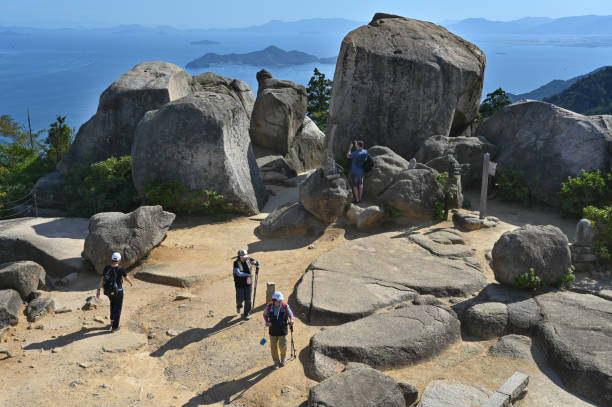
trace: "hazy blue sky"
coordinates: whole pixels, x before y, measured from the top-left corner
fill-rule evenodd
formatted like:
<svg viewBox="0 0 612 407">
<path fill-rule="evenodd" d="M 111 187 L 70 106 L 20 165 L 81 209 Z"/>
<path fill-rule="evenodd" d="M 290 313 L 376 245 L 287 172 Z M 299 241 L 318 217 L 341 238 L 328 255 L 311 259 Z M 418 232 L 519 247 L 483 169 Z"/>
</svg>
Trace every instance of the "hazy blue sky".
<svg viewBox="0 0 612 407">
<path fill-rule="evenodd" d="M 97 27 L 121 24 L 169 25 L 181 28 L 241 27 L 261 24 L 273 19 L 292 21 L 307 18 L 343 18 L 367 22 L 375 12 L 380 11 L 436 22 L 474 17 L 482 17 L 495 20 L 510 20 L 528 16 L 560 17 L 590 14 L 612 15 L 612 0 L 514 0 L 506 1 L 484 0 L 380 0 L 376 1 L 356 0 L 299 0 L 295 1 L 277 0 L 103 0 L 0 0 L 0 25 L 8 26 L 12 25 L 44 27 Z"/>
</svg>

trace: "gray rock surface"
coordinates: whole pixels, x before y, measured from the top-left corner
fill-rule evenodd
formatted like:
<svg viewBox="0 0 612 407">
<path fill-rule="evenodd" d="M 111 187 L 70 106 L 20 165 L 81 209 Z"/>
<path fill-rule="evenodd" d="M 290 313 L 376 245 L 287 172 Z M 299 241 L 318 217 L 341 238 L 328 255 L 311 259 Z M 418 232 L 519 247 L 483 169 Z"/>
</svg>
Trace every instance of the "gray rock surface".
<svg viewBox="0 0 612 407">
<path fill-rule="evenodd" d="M 480 387 L 473 385 L 450 380 L 433 380 L 427 387 L 423 393 L 420 401 L 417 407 L 456 407 L 479 406 L 485 402 L 489 395 L 488 391 Z"/>
<path fill-rule="evenodd" d="M 531 351 L 532 341 L 530 337 L 520 335 L 512 334 L 501 337 L 498 342 L 489 349 L 490 353 L 495 356 L 516 359 L 531 359 Z"/>
<path fill-rule="evenodd" d="M 81 256 L 84 240 L 88 233 L 88 219 L 76 218 L 19 218 L 19 219 L 0 221 L 0 263 L 28 260 L 36 262 L 44 268 L 48 276 L 61 277 L 71 273 L 76 273 L 86 270 Z"/>
<path fill-rule="evenodd" d="M 324 145 L 325 135 L 309 117 L 305 116 L 302 124 L 289 146 L 289 150 L 286 157 L 292 168 L 300 173 L 320 167 L 322 162 Z"/>
<path fill-rule="evenodd" d="M 397 209 L 402 216 L 418 218 L 432 218 L 434 214 L 434 206 L 435 202 L 441 195 L 438 189 L 436 177 L 436 171 L 432 169 L 417 169 L 405 170 L 400 173 L 395 181 L 382 195 L 378 197 L 378 201 L 386 202 L 390 205 Z"/>
<path fill-rule="evenodd" d="M 48 174 L 38 179 L 33 189 L 36 193 L 37 205 L 42 208 L 47 208 L 66 209 L 67 205 L 71 200 L 70 194 L 65 191 L 66 181 L 64 177 L 59 172 L 55 171 Z"/>
<path fill-rule="evenodd" d="M 418 390 L 409 384 L 399 383 L 394 379 L 370 367 L 361 365 L 349 368 L 343 372 L 324 381 L 310 388 L 308 402 L 308 407 L 352 407 L 359 406 L 380 407 L 408 407 L 418 399 Z"/>
<path fill-rule="evenodd" d="M 574 245 L 579 246 L 590 246 L 592 245 L 595 234 L 591 221 L 588 219 L 582 219 L 577 223 L 574 238 Z"/>
<path fill-rule="evenodd" d="M 98 274 L 102 274 L 104 267 L 110 263 L 110 258 L 113 252 L 119 252 L 122 257 L 120 265 L 125 268 L 130 267 L 142 258 L 163 241 L 168 230 L 175 218 L 173 213 L 163 211 L 162 206 L 142 206 L 132 212 L 125 214 L 118 212 L 112 212 L 98 213 L 90 218 L 89 229 L 89 234 L 85 240 L 83 256 L 91 262 Z"/>
<path fill-rule="evenodd" d="M 365 228 L 375 223 L 379 220 L 384 216 L 384 210 L 380 207 L 376 205 L 365 207 L 361 207 L 354 204 L 350 204 L 349 208 L 346 213 L 347 218 L 352 222 L 356 224 L 357 228 L 360 229 Z"/>
<path fill-rule="evenodd" d="M 192 78 L 192 87 L 194 92 L 208 91 L 219 94 L 223 94 L 231 97 L 237 101 L 243 108 L 245 113 L 250 121 L 255 100 L 252 92 L 249 86 L 243 81 L 218 75 L 211 72 L 206 72 Z"/>
<path fill-rule="evenodd" d="M 279 155 L 268 155 L 257 158 L 256 161 L 263 179 L 264 183 L 281 183 L 286 181 L 290 178 L 296 177 L 297 173 L 289 164 L 286 159 Z"/>
<path fill-rule="evenodd" d="M 496 147 L 483 137 L 448 137 L 437 135 L 429 138 L 424 142 L 415 156 L 418 162 L 427 163 L 439 157 L 445 156 L 451 154 L 459 164 L 470 164 L 470 170 L 461 177 L 462 185 L 466 187 L 480 184 L 482 176 L 482 166 L 484 154 L 488 152 L 494 158 Z"/>
<path fill-rule="evenodd" d="M 8 326 L 17 324 L 19 317 L 19 310 L 23 304 L 20 296 L 18 292 L 14 290 L 10 289 L 0 290 L 0 330 Z"/>
<path fill-rule="evenodd" d="M 497 146 L 498 173 L 511 169 L 521 171 L 525 182 L 539 198 L 548 203 L 557 204 L 561 183 L 567 181 L 568 176 L 576 176 L 581 170 L 590 171 L 598 169 L 609 172 L 612 141 L 612 116 L 584 116 L 544 102 L 536 101 L 521 101 L 505 107 L 480 125 L 476 134 L 484 137 Z"/>
<path fill-rule="evenodd" d="M 454 223 L 457 227 L 471 231 L 472 230 L 479 230 L 479 229 L 496 227 L 499 222 L 498 218 L 490 217 L 486 217 L 480 220 L 478 212 L 462 212 L 454 211 L 453 214 L 452 219 Z"/>
<path fill-rule="evenodd" d="M 131 70 L 123 75 L 112 84 L 102 93 L 96 114 L 80 128 L 70 149 L 57 166 L 59 171 L 63 174 L 67 174 L 74 166 L 87 160 L 95 162 L 104 160 L 112 156 L 118 157 L 131 154 L 136 127 L 146 112 L 160 108 L 165 104 L 185 96 L 191 92 L 191 78 L 187 73 L 174 64 L 163 62 L 146 62 L 137 65 Z"/>
<path fill-rule="evenodd" d="M 132 166 L 134 185 L 143 198 L 147 185 L 155 180 L 168 180 L 177 181 L 189 189 L 180 199 L 208 201 L 208 195 L 202 191 L 211 191 L 223 196 L 224 202 L 232 203 L 234 211 L 249 214 L 259 213 L 259 209 L 266 203 L 267 192 L 262 181 L 248 136 L 248 118 L 243 107 L 235 97 L 209 91 L 202 91 L 172 102 L 156 111 L 149 112 L 137 127 L 132 152 Z M 181 124 L 177 129 L 177 122 Z"/>
<path fill-rule="evenodd" d="M 104 297 L 97 298 L 96 296 L 91 296 L 87 297 L 83 306 L 82 305 L 82 310 L 86 311 L 88 310 L 92 310 L 96 309 L 101 306 L 105 305 L 106 300 L 105 302 L 103 299 Z"/>
<path fill-rule="evenodd" d="M 390 186 L 394 184 L 399 177 L 401 172 L 409 168 L 409 162 L 387 147 L 381 146 L 373 146 L 367 150 L 373 161 L 373 168 L 367 173 L 364 185 L 364 197 L 369 200 L 374 201 L 386 191 Z"/>
<path fill-rule="evenodd" d="M 497 302 L 489 302 L 487 303 L 477 304 L 469 308 L 466 312 L 465 318 L 467 326 L 468 333 L 472 336 L 483 339 L 490 339 L 502 336 L 506 331 L 508 327 L 508 310 L 505 304 Z"/>
<path fill-rule="evenodd" d="M 352 31 L 343 39 L 334 76 L 334 87 L 330 107 L 330 115 L 327 127 L 326 148 L 332 151 L 335 158 L 344 154 L 350 140 L 361 139 L 373 144 L 388 146 L 404 158 L 411 158 L 428 137 L 438 134 L 446 136 L 460 132 L 476 117 L 481 96 L 485 64 L 485 54 L 474 45 L 432 23 L 394 16 L 386 16 L 377 14 L 369 24 Z"/>
<path fill-rule="evenodd" d="M 600 405 L 612 405 L 612 302 L 592 295 L 567 292 L 552 292 L 535 297 L 544 316 L 537 329 L 539 338 L 550 363 L 568 389 Z"/>
<path fill-rule="evenodd" d="M 542 226 L 526 225 L 512 231 L 505 232 L 494 245 L 492 252 L 492 259 L 491 266 L 498 281 L 505 284 L 512 285 L 520 274 L 528 273 L 530 268 L 535 269 L 535 274 L 541 278 L 544 283 L 552 285 L 556 284 L 571 265 L 571 256 L 566 235 L 557 227 L 550 225 Z"/>
<path fill-rule="evenodd" d="M 48 297 L 42 297 L 34 300 L 29 303 L 26 309 L 26 315 L 29 322 L 34 322 L 42 318 L 48 314 L 54 313 L 55 309 L 55 303 L 53 299 Z"/>
<path fill-rule="evenodd" d="M 322 233 L 326 225 L 317 219 L 302 206 L 299 202 L 290 202 L 276 209 L 266 217 L 256 229 L 256 232 L 267 238 L 273 238 L 310 235 Z"/>
<path fill-rule="evenodd" d="M 449 245 L 452 244 L 466 244 L 462 236 L 457 230 L 449 228 L 445 228 L 443 229 L 435 230 L 424 234 L 431 240 L 436 243 Z"/>
<path fill-rule="evenodd" d="M 193 269 L 187 268 L 178 268 L 171 264 L 155 264 L 138 271 L 135 276 L 141 280 L 153 283 L 181 287 L 191 287 L 200 281 L 205 277 L 200 273 L 194 273 Z"/>
<path fill-rule="evenodd" d="M 397 232 L 390 232 L 353 240 L 333 249 L 319 257 L 313 262 L 296 288 L 296 299 L 300 310 L 309 322 L 315 324 L 339 323 L 369 315 L 378 309 L 416 297 L 416 292 L 423 294 L 433 294 L 439 297 L 454 296 L 468 296 L 486 286 L 486 279 L 481 272 L 469 265 L 462 259 L 436 256 Z"/>
<path fill-rule="evenodd" d="M 20 296 L 24 300 L 29 297 L 31 293 L 39 288 L 43 288 L 45 284 L 46 271 L 40 265 L 32 261 L 20 261 L 0 264 L 0 289 L 13 289 L 19 292 Z"/>
<path fill-rule="evenodd" d="M 299 187 L 299 200 L 306 210 L 320 220 L 328 224 L 333 222 L 344 213 L 346 202 L 349 196 L 349 189 L 348 183 L 344 175 L 335 173 L 327 176 L 321 167 L 310 174 Z"/>
<path fill-rule="evenodd" d="M 312 354 L 320 353 L 339 362 L 361 362 L 376 368 L 389 368 L 410 365 L 432 358 L 460 339 L 460 323 L 453 315 L 441 308 L 429 305 L 410 305 L 388 312 L 369 316 L 361 319 L 321 331 L 312 337 L 310 343 Z"/>
<path fill-rule="evenodd" d="M 273 78 L 270 72 L 264 69 L 257 73 L 258 90 L 250 125 L 250 135 L 253 143 L 263 147 L 270 148 L 279 153 L 284 155 L 288 153 L 298 130 L 303 124 L 307 108 L 307 99 L 305 87 L 286 80 L 280 80 Z"/>
</svg>

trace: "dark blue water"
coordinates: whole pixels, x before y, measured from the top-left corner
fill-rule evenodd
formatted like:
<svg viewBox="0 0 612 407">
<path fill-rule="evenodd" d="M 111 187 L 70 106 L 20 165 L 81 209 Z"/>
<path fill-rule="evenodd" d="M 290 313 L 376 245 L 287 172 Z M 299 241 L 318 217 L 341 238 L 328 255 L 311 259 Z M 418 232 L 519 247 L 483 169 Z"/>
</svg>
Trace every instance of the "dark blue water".
<svg viewBox="0 0 612 407">
<path fill-rule="evenodd" d="M 188 62 L 208 52 L 227 53 L 242 53 L 261 49 L 269 45 L 275 45 L 287 50 L 295 49 L 322 57 L 337 55 L 343 37 L 342 33 L 273 35 L 235 33 L 211 34 L 206 37 L 187 35 L 137 35 L 90 31 L 47 31 L 30 35 L 0 36 L 0 114 L 10 114 L 22 124 L 26 124 L 26 112 L 29 108 L 34 129 L 47 128 L 58 114 L 67 115 L 69 124 L 77 128 L 95 113 L 100 95 L 113 81 L 140 62 L 158 60 L 171 62 L 183 68 Z M 508 38 L 467 38 L 478 45 L 487 55 L 484 94 L 500 87 L 513 93 L 529 91 L 553 79 L 565 79 L 585 73 L 604 65 L 612 65 L 612 53 L 610 48 L 586 48 L 531 45 L 517 45 L 506 42 Z M 243 80 L 256 92 L 257 87 L 255 73 L 263 67 L 245 66 L 220 66 L 207 69 L 187 71 L 192 75 L 211 70 L 219 74 Z M 305 65 L 270 69 L 274 76 L 306 85 L 315 65 Z M 318 65 L 319 69 L 329 77 L 333 77 L 334 65 Z M 190 42 L 205 39 L 219 41 L 217 45 L 191 45 Z"/>
</svg>

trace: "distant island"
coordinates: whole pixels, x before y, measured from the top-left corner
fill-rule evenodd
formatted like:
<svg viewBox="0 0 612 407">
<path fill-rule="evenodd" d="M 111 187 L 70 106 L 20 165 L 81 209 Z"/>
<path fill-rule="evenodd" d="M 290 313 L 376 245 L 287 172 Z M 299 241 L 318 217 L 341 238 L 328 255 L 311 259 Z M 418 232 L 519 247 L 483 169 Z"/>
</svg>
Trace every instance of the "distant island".
<svg viewBox="0 0 612 407">
<path fill-rule="evenodd" d="M 190 44 L 193 45 L 212 45 L 219 44 L 221 43 L 216 41 L 210 40 L 201 40 L 199 41 L 191 41 Z"/>
<path fill-rule="evenodd" d="M 229 64 L 234 65 L 247 65 L 273 67 L 274 66 L 282 66 L 299 65 L 316 62 L 324 64 L 335 64 L 337 57 L 331 57 L 321 58 L 302 52 L 293 50 L 291 51 L 286 51 L 275 46 L 269 46 L 263 50 L 242 54 L 227 54 L 223 55 L 215 53 L 207 53 L 201 57 L 187 63 L 186 67 L 190 69 L 207 68 L 213 65 Z"/>
</svg>

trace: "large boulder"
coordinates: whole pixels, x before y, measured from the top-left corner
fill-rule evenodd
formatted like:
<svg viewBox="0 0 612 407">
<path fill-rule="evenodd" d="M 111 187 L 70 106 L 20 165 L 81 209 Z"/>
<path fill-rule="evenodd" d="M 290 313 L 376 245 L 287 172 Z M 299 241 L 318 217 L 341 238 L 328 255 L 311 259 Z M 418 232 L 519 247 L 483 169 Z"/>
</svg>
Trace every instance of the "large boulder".
<svg viewBox="0 0 612 407">
<path fill-rule="evenodd" d="M 568 176 L 576 176 L 581 170 L 590 171 L 597 170 L 610 171 L 612 148 L 612 116 L 584 116 L 545 102 L 535 101 L 521 101 L 504 108 L 488 119 L 478 128 L 477 135 L 484 137 L 497 146 L 496 159 L 498 163 L 498 172 L 517 170 L 523 173 L 524 179 L 534 194 L 547 203 L 557 204 L 561 183 L 567 181 Z"/>
<path fill-rule="evenodd" d="M 505 232 L 494 245 L 492 252 L 492 259 L 491 266 L 494 272 L 496 280 L 503 284 L 514 285 L 516 277 L 529 272 L 531 267 L 544 283 L 551 285 L 558 283 L 571 264 L 571 256 L 567 236 L 557 227 L 550 225 L 542 226 L 526 225 L 512 231 Z"/>
<path fill-rule="evenodd" d="M 298 172 L 303 172 L 320 167 L 322 163 L 325 135 L 309 117 L 305 116 L 302 125 L 298 130 L 295 136 L 289 146 L 289 150 L 286 157 L 291 166 Z"/>
<path fill-rule="evenodd" d="M 408 170 L 409 162 L 389 148 L 384 146 L 373 146 L 367 150 L 373 162 L 373 167 L 366 175 L 366 181 L 364 181 L 364 197 L 369 200 L 373 201 L 377 199 L 392 185 L 394 184 L 404 170 Z"/>
<path fill-rule="evenodd" d="M 70 194 L 65 191 L 66 181 L 62 174 L 56 171 L 48 174 L 38 179 L 33 189 L 36 194 L 36 201 L 38 206 L 44 208 L 66 209 L 67 205 L 74 199 Z"/>
<path fill-rule="evenodd" d="M 48 314 L 54 313 L 55 309 L 55 304 L 54 300 L 48 297 L 39 297 L 30 302 L 27 307 L 25 312 L 29 322 L 34 322 L 42 318 Z"/>
<path fill-rule="evenodd" d="M 481 97 L 486 57 L 479 48 L 433 23 L 377 13 L 370 23 L 351 32 L 343 39 L 335 73 L 326 141 L 326 148 L 332 151 L 334 157 L 342 156 L 352 139 L 362 139 L 368 143 L 388 146 L 404 158 L 412 158 L 426 138 L 438 134 L 447 136 L 461 132 L 477 115 Z"/>
<path fill-rule="evenodd" d="M 101 274 L 105 266 L 110 263 L 110 257 L 113 252 L 119 252 L 122 257 L 121 264 L 124 268 L 134 264 L 162 242 L 175 217 L 173 213 L 163 211 L 162 206 L 143 206 L 130 213 L 111 212 L 99 213 L 90 217 L 89 234 L 85 240 L 83 256 L 91 262 L 97 272 Z"/>
<path fill-rule="evenodd" d="M 450 345 L 460 340 L 460 322 L 454 315 L 443 308 L 431 305 L 409 305 L 388 312 L 369 316 L 362 319 L 320 331 L 312 337 L 310 343 L 313 357 L 318 353 L 342 363 L 353 362 L 361 362 L 376 368 L 385 369 L 410 365 L 430 359 L 443 351 Z"/>
<path fill-rule="evenodd" d="M 96 114 L 80 128 L 68 152 L 62 159 L 56 168 L 63 174 L 68 174 L 73 167 L 88 160 L 95 162 L 104 160 L 112 156 L 118 157 L 131 154 L 136 127 L 147 111 L 158 109 L 167 103 L 185 96 L 191 92 L 191 77 L 184 71 L 174 64 L 163 62 L 145 62 L 137 65 L 118 79 L 102 93 Z"/>
<path fill-rule="evenodd" d="M 257 233 L 266 238 L 274 238 L 310 235 L 320 233 L 325 229 L 325 224 L 321 222 L 311 214 L 298 202 L 290 202 L 276 209 L 266 217 L 256 229 Z"/>
<path fill-rule="evenodd" d="M 489 302 L 485 303 L 477 304 L 468 309 L 465 317 L 468 333 L 472 336 L 483 339 L 490 339 L 502 336 L 506 331 L 508 327 L 508 309 L 506 304 L 498 302 Z"/>
<path fill-rule="evenodd" d="M 378 197 L 378 201 L 385 202 L 397 209 L 402 216 L 429 219 L 433 217 L 434 213 L 435 202 L 442 197 L 442 193 L 439 188 L 435 170 L 428 168 L 406 169 L 400 173 L 395 181 L 382 195 Z"/>
<path fill-rule="evenodd" d="M 567 292 L 552 292 L 536 297 L 541 309 L 542 319 L 537 328 L 538 336 L 550 363 L 564 384 L 569 390 L 578 394 L 601 406 L 612 406 L 612 302 L 592 295 Z"/>
<path fill-rule="evenodd" d="M 437 135 L 426 140 L 417 152 L 415 157 L 419 162 L 426 163 L 439 157 L 448 155 L 452 155 L 459 164 L 470 164 L 470 168 L 468 172 L 461 177 L 463 186 L 470 186 L 481 183 L 483 158 L 484 154 L 488 152 L 492 158 L 496 151 L 495 146 L 483 137 L 448 137 Z"/>
<path fill-rule="evenodd" d="M 0 263 L 28 260 L 36 262 L 43 267 L 48 276 L 63 277 L 72 273 L 77 273 L 85 270 L 83 259 L 81 255 L 84 240 L 88 233 L 88 219 L 78 218 L 20 218 L 11 220 L 0 221 Z"/>
<path fill-rule="evenodd" d="M 429 383 L 423 393 L 420 401 L 417 407 L 455 407 L 480 406 L 488 400 L 489 392 L 481 387 L 477 387 L 471 384 L 462 383 L 457 381 L 444 379 L 445 380 L 435 380 Z"/>
<path fill-rule="evenodd" d="M 134 183 L 140 195 L 144 197 L 148 186 L 158 181 L 176 181 L 187 188 L 185 193 L 177 198 L 186 205 L 195 201 L 204 203 L 211 199 L 209 193 L 222 195 L 222 200 L 232 206 L 232 211 L 250 214 L 258 213 L 267 200 L 267 193 L 259 172 L 248 134 L 248 119 L 243 106 L 238 99 L 227 94 L 202 91 L 175 101 L 156 111 L 150 112 L 145 116 L 137 128 L 132 151 L 132 168 Z"/>
<path fill-rule="evenodd" d="M 335 171 L 327 175 L 323 169 L 319 168 L 309 175 L 300 186 L 299 191 L 299 199 L 304 208 L 318 219 L 328 224 L 333 222 L 344 213 L 346 203 L 350 193 L 348 183 L 346 177 L 339 171 Z"/>
<path fill-rule="evenodd" d="M 19 294 L 17 291 L 10 289 L 0 290 L 0 330 L 8 326 L 17 324 L 19 316 L 19 310 L 23 303 Z"/>
<path fill-rule="evenodd" d="M 250 135 L 253 143 L 262 147 L 270 148 L 283 155 L 288 153 L 298 130 L 303 124 L 307 108 L 306 88 L 302 85 L 298 85 L 290 81 L 274 79 L 269 71 L 263 69 L 257 73 L 258 89 L 257 96 L 253 110 L 250 126 Z"/>
<path fill-rule="evenodd" d="M 24 300 L 29 297 L 32 292 L 40 288 L 44 287 L 45 283 L 46 273 L 43 267 L 32 261 L 20 261 L 15 262 L 0 264 L 0 289 L 13 289 L 19 292 L 20 296 Z"/>
<path fill-rule="evenodd" d="M 206 72 L 192 78 L 192 87 L 195 92 L 208 91 L 220 94 L 224 94 L 233 98 L 242 105 L 243 109 L 250 121 L 255 99 L 249 86 L 243 81 L 218 75 L 211 72 Z"/>
<path fill-rule="evenodd" d="M 308 402 L 308 407 L 352 407 L 359 406 L 380 407 L 404 407 L 412 405 L 418 397 L 418 391 L 413 386 L 403 383 L 399 383 L 394 379 L 375 369 L 356 363 L 354 368 L 350 363 L 345 371 L 322 382 L 310 388 Z"/>
</svg>

